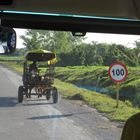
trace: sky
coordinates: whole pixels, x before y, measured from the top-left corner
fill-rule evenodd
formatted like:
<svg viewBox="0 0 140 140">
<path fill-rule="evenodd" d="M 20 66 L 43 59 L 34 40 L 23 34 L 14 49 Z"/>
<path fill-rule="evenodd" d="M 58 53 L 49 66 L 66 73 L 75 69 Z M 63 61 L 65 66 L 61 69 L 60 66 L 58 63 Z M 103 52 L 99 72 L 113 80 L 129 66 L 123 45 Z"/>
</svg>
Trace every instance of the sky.
<svg viewBox="0 0 140 140">
<path fill-rule="evenodd" d="M 86 42 L 96 41 L 100 43 L 108 43 L 113 44 L 113 43 L 125 45 L 123 46 L 131 48 L 135 47 L 135 42 L 136 40 L 140 40 L 140 35 L 131 35 L 117 34 L 113 34 L 97 33 L 88 33 L 87 35 L 88 37 Z"/>
<path fill-rule="evenodd" d="M 127 35 L 117 34 L 113 34 L 97 33 L 87 33 L 85 37 L 87 38 L 86 41 L 88 43 L 92 42 L 90 41 L 95 41 L 101 43 L 108 43 L 113 44 L 111 43 L 121 44 L 127 47 L 131 48 L 135 47 L 135 42 L 136 40 L 140 40 L 140 35 Z M 17 34 L 17 48 L 21 48 L 26 47 L 23 44 L 23 40 L 21 39 L 20 38 L 21 35 L 25 35 L 25 31 L 27 30 L 24 29 L 15 29 L 15 30 Z"/>
<path fill-rule="evenodd" d="M 25 31 L 27 30 L 23 29 L 15 29 L 17 36 L 17 48 L 21 48 L 25 47 L 23 44 L 23 40 L 21 39 L 20 38 L 21 35 L 25 35 Z"/>
</svg>

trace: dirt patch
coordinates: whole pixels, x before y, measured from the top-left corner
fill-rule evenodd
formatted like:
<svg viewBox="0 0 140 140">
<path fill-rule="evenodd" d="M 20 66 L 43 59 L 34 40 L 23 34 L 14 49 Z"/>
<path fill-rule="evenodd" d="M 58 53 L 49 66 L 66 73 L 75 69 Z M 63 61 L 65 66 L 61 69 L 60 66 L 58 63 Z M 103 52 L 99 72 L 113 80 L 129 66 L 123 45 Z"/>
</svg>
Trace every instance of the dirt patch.
<svg viewBox="0 0 140 140">
<path fill-rule="evenodd" d="M 78 106 L 82 106 L 86 104 L 82 101 L 80 100 L 69 100 L 72 104 Z"/>
<path fill-rule="evenodd" d="M 79 93 L 77 94 L 76 94 L 69 98 L 72 100 L 83 100 L 83 98 L 81 94 Z"/>
</svg>

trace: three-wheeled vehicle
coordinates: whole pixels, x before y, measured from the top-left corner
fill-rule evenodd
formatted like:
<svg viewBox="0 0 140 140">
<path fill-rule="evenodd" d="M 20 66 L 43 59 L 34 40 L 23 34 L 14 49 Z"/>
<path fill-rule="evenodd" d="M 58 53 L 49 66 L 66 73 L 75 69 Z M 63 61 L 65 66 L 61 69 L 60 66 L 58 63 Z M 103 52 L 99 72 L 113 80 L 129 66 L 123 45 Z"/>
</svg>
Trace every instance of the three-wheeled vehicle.
<svg viewBox="0 0 140 140">
<path fill-rule="evenodd" d="M 53 103 L 57 103 L 58 101 L 58 92 L 56 87 L 52 86 L 54 83 L 54 65 L 56 62 L 56 57 L 54 53 L 50 51 L 42 50 L 37 50 L 35 51 L 31 51 L 26 54 L 24 63 L 23 68 L 23 75 L 22 79 L 23 81 L 23 85 L 19 86 L 18 91 L 18 101 L 19 103 L 23 102 L 23 98 L 31 98 L 31 95 L 37 95 L 38 97 L 38 98 L 43 96 L 44 95 L 45 95 L 47 100 L 49 100 L 51 97 L 52 95 Z"/>
</svg>

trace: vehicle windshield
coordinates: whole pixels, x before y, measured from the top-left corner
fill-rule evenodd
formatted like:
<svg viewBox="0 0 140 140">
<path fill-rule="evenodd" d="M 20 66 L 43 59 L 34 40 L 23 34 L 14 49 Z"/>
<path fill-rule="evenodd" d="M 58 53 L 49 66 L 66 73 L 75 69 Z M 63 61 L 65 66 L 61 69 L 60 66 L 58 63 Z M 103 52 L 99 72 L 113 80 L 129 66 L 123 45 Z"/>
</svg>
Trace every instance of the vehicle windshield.
<svg viewBox="0 0 140 140">
<path fill-rule="evenodd" d="M 140 35 L 134 35 L 113 34 L 99 33 L 88 33 L 84 36 L 73 36 L 72 32 L 64 31 L 41 30 L 29 29 L 21 29 L 15 28 L 17 35 L 17 49 L 13 54 L 5 56 L 0 56 L 0 85 L 1 89 L 0 96 L 0 135 L 1 139 L 14 140 L 21 140 L 25 139 L 29 140 L 42 140 L 46 139 L 51 140 L 120 140 L 125 122 L 129 118 L 140 111 L 140 39 Z"/>
</svg>

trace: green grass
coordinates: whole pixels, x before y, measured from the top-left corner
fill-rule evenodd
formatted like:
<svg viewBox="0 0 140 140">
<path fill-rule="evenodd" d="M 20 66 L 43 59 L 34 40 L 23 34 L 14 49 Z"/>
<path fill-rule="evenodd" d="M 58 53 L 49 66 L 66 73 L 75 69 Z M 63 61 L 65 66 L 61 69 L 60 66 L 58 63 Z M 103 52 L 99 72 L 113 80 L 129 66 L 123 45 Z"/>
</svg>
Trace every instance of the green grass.
<svg viewBox="0 0 140 140">
<path fill-rule="evenodd" d="M 108 79 L 109 81 L 109 78 L 107 74 L 106 75 L 108 68 L 109 67 L 101 66 L 103 67 L 99 66 L 95 66 L 97 67 L 93 66 L 89 67 L 80 66 L 76 66 L 74 67 L 57 67 L 56 70 L 56 78 L 63 80 L 67 82 L 74 83 L 75 85 L 75 83 L 83 85 L 90 85 L 95 86 L 97 83 L 98 78 L 100 77 L 103 82 L 102 82 L 102 86 L 106 85 L 107 81 Z"/>
<path fill-rule="evenodd" d="M 57 67 L 56 70 L 56 78 L 57 78 L 63 81 L 84 86 L 85 85 L 96 87 L 97 83 L 98 85 L 98 88 L 106 88 L 108 91 L 107 95 L 108 94 L 113 97 L 115 97 L 116 92 L 114 92 L 115 90 L 116 84 L 110 80 L 109 76 L 108 75 L 108 67 L 102 66 L 94 66 L 88 67 L 80 66 L 77 66 L 73 67 Z M 128 67 L 128 76 L 124 82 L 122 84 L 121 82 L 120 91 L 120 99 L 123 100 L 129 100 L 133 103 L 134 103 L 137 95 L 138 94 L 140 93 L 140 67 Z M 100 81 L 99 79 L 100 77 Z M 98 80 L 98 83 L 97 82 Z M 137 104 L 136 105 L 137 107 Z"/>
<path fill-rule="evenodd" d="M 107 95 L 105 95 L 87 90 L 79 88 L 74 85 L 67 82 L 62 82 L 61 80 L 55 79 L 55 85 L 58 89 L 61 94 L 62 97 L 66 99 L 74 100 L 78 99 L 83 101 L 90 106 L 95 108 L 100 112 L 101 112 L 105 113 L 107 117 L 111 120 L 122 121 L 126 121 L 129 117 L 138 112 L 140 112 L 140 109 L 132 106 L 132 105 L 129 101 L 123 102 L 124 101 L 119 101 L 119 106 L 120 107 L 116 108 L 116 100 L 113 99 Z M 90 72 L 90 68 L 87 68 L 87 70 L 84 69 L 80 67 L 81 71 L 79 72 L 77 72 L 77 68 L 75 67 L 71 67 L 72 74 L 69 73 L 69 68 L 63 68 L 63 74 L 68 74 L 68 76 L 73 75 L 73 77 L 75 73 L 79 73 L 79 77 L 82 72 L 83 71 Z M 9 67 L 21 73 L 22 73 L 22 65 L 19 65 L 19 63 L 13 63 L 6 62 L 5 64 Z M 99 71 L 102 68 L 100 67 L 93 67 L 91 68 L 92 70 L 94 69 Z M 61 69 L 57 68 L 56 70 L 58 73 L 58 70 L 61 71 Z M 103 69 L 107 69 L 106 67 Z"/>
<path fill-rule="evenodd" d="M 127 120 L 129 117 L 138 112 L 140 112 L 140 109 L 137 108 L 132 106 L 130 102 L 129 104 L 129 101 L 125 102 L 121 101 L 119 101 L 119 106 L 120 107 L 116 108 L 116 100 L 113 99 L 109 97 L 109 96 L 94 92 L 87 90 L 81 89 L 77 87 L 72 84 L 63 82 L 57 79 L 55 81 L 55 85 L 59 90 L 62 96 L 67 99 L 75 99 L 75 97 L 77 97 L 81 100 L 82 100 L 87 104 L 92 107 L 96 108 L 97 110 L 101 112 L 106 113 L 106 115 L 110 120 L 123 121 Z"/>
<path fill-rule="evenodd" d="M 23 69 L 22 65 L 16 62 L 0 62 L 0 64 L 1 64 L 7 67 L 8 68 L 12 69 L 12 70 L 17 72 L 21 74 L 23 73 Z"/>
<path fill-rule="evenodd" d="M 12 56 L 8 55 L 10 56 L 1 55 L 0 57 L 0 61 L 19 61 L 23 60 L 23 56 L 19 56 L 21 57 L 17 56 Z"/>
</svg>

